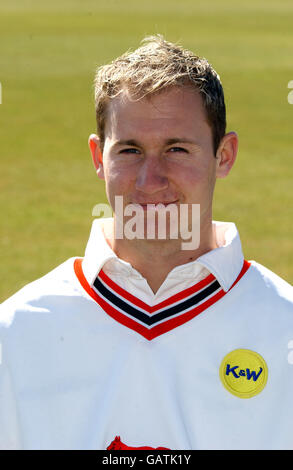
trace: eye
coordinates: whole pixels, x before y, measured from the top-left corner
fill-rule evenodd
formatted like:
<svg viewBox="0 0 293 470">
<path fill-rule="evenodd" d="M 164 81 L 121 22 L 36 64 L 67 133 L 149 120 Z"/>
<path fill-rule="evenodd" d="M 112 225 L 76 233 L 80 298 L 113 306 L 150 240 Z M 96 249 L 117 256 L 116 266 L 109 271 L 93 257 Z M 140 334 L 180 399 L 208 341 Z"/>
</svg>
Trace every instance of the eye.
<svg viewBox="0 0 293 470">
<path fill-rule="evenodd" d="M 136 154 L 140 153 L 138 149 L 134 148 L 125 148 L 127 149 L 123 149 L 118 153 L 122 154 L 120 153 L 127 153 L 125 154 L 132 153 Z"/>
<path fill-rule="evenodd" d="M 188 152 L 186 149 L 179 147 L 173 147 L 169 149 L 170 152 L 175 153 L 181 152 L 185 153 L 189 153 Z"/>
</svg>

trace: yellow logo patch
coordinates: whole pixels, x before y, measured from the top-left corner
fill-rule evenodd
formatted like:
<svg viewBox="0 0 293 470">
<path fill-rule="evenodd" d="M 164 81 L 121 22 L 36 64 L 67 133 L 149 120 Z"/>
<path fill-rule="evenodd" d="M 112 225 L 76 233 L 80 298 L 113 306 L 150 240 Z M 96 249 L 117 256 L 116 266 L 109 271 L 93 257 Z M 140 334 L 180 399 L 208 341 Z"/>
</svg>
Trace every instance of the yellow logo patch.
<svg viewBox="0 0 293 470">
<path fill-rule="evenodd" d="M 237 349 L 225 355 L 220 367 L 220 378 L 225 388 L 234 395 L 241 398 L 250 398 L 261 392 L 267 383 L 268 373 L 268 369 L 265 361 L 259 354 L 251 350 L 245 349 Z"/>
</svg>

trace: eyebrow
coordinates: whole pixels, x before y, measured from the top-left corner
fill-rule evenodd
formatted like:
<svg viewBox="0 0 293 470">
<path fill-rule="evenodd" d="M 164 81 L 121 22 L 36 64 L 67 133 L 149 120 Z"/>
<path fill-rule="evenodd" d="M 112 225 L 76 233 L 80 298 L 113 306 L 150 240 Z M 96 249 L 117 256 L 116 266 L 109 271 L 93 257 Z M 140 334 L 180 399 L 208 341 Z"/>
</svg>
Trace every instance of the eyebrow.
<svg viewBox="0 0 293 470">
<path fill-rule="evenodd" d="M 189 139 L 183 138 L 170 138 L 165 141 L 165 145 L 172 145 L 178 143 L 183 143 L 190 144 L 195 146 L 199 146 L 200 145 L 196 142 Z M 142 144 L 134 139 L 130 139 L 126 140 L 117 140 L 113 146 L 124 145 L 139 147 L 142 147 Z"/>
</svg>

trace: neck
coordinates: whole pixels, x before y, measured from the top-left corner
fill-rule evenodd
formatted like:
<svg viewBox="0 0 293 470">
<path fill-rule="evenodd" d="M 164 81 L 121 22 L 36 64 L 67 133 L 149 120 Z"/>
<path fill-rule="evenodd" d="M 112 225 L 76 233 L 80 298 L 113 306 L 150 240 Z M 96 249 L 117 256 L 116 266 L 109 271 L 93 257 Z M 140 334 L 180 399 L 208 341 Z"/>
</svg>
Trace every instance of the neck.
<svg viewBox="0 0 293 470">
<path fill-rule="evenodd" d="M 182 250 L 182 240 L 140 240 L 115 239 L 113 236 L 113 225 L 112 228 L 112 235 L 106 234 L 106 237 L 116 255 L 120 258 L 130 263 L 147 281 L 153 292 L 156 293 L 163 282 L 172 269 L 180 265 L 194 261 L 205 253 L 217 248 L 217 245 L 213 229 L 212 219 L 201 225 L 200 234 L 200 245 L 195 250 Z"/>
</svg>

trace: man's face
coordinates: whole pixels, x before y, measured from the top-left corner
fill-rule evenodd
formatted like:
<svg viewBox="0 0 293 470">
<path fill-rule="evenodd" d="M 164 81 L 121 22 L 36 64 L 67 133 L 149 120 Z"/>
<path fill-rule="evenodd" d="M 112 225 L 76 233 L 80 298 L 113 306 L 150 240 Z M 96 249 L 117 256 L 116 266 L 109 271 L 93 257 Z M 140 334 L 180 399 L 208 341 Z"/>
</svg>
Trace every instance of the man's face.
<svg viewBox="0 0 293 470">
<path fill-rule="evenodd" d="M 174 87 L 156 95 L 136 101 L 131 101 L 125 92 L 112 100 L 108 105 L 102 163 L 98 172 L 99 176 L 105 179 L 108 200 L 114 211 L 115 195 L 123 196 L 123 205 L 140 204 L 146 209 L 146 204 L 200 204 L 201 224 L 211 217 L 212 201 L 217 169 L 217 160 L 214 155 L 211 129 L 207 121 L 200 94 L 188 87 Z"/>
</svg>

